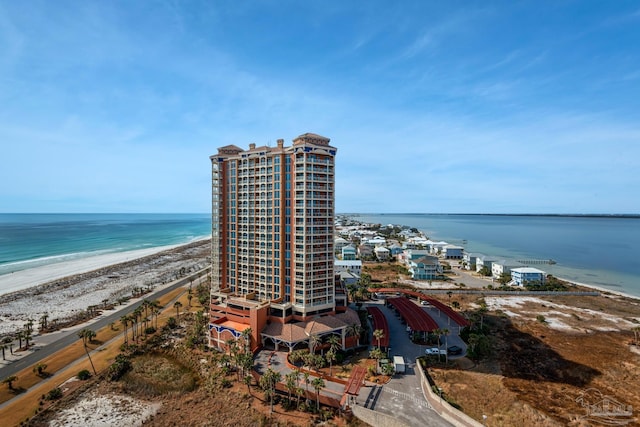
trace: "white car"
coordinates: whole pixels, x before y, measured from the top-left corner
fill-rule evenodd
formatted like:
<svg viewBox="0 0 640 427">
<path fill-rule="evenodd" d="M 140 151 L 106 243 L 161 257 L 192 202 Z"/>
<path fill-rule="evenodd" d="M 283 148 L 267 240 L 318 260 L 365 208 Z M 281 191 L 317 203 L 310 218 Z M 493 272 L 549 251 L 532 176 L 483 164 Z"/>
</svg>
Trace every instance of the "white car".
<svg viewBox="0 0 640 427">
<path fill-rule="evenodd" d="M 439 349 L 437 348 L 426 348 L 425 350 L 425 354 L 430 355 L 438 355 L 439 351 Z"/>
<path fill-rule="evenodd" d="M 428 301 L 424 300 L 419 303 L 423 306 L 430 306 L 430 303 Z"/>
</svg>

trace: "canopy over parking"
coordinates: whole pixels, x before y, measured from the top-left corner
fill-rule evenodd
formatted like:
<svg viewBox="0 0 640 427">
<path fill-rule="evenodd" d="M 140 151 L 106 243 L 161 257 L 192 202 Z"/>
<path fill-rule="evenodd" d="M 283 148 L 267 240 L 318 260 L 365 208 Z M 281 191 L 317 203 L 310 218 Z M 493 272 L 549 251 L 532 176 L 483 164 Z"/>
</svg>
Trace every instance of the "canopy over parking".
<svg viewBox="0 0 640 427">
<path fill-rule="evenodd" d="M 379 341 L 381 347 L 385 348 L 389 348 L 390 336 L 388 323 L 384 314 L 378 307 L 367 307 L 367 311 L 372 317 L 374 330 L 383 330 L 383 335 Z"/>
<path fill-rule="evenodd" d="M 438 325 L 427 312 L 408 299 L 403 297 L 393 298 L 387 300 L 400 314 L 412 331 L 423 332 L 428 333 L 438 329 Z"/>
</svg>

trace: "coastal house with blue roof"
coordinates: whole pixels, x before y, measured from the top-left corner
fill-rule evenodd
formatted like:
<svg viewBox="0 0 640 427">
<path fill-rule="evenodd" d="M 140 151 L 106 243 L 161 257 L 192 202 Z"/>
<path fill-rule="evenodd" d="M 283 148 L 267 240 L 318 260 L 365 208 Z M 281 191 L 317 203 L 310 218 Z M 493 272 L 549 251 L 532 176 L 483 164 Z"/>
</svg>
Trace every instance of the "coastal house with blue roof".
<svg viewBox="0 0 640 427">
<path fill-rule="evenodd" d="M 403 248 L 397 244 L 394 244 L 389 247 L 389 248 L 391 256 L 396 256 L 403 253 Z"/>
</svg>

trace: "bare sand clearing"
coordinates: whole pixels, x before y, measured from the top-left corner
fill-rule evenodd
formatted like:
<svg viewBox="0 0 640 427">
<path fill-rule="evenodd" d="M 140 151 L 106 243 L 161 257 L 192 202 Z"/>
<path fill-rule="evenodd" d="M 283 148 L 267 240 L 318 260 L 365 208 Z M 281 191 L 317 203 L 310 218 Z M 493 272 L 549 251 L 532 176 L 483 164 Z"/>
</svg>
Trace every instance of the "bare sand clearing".
<svg viewBox="0 0 640 427">
<path fill-rule="evenodd" d="M 158 286 L 167 283 L 180 277 L 179 272 L 194 272 L 209 265 L 210 253 L 210 240 L 204 240 L 177 247 L 151 249 L 117 254 L 104 255 L 37 268 L 37 272 L 27 271 L 8 275 L 22 278 L 15 287 L 24 286 L 26 275 L 32 277 L 38 285 L 28 287 L 12 293 L 6 293 L 0 297 L 0 336 L 11 333 L 24 326 L 28 319 L 33 319 L 37 323 L 42 316 L 46 314 L 49 320 L 69 318 L 90 306 L 98 306 L 105 300 L 116 302 L 119 298 L 131 296 L 133 289 L 137 287 Z M 1 284 L 10 279 L 3 276 Z M 43 283 L 44 276 L 50 279 Z"/>
<path fill-rule="evenodd" d="M 72 426 L 118 427 L 123 426 L 140 426 L 151 417 L 156 414 L 161 404 L 136 399 L 129 396 L 113 394 L 107 395 L 101 394 L 96 390 L 92 390 L 83 394 L 71 407 L 62 410 L 50 421 L 49 426 L 53 427 Z"/>
<path fill-rule="evenodd" d="M 548 327 L 561 331 L 585 332 L 596 331 L 624 331 L 629 330 L 638 324 L 621 316 L 587 308 L 562 304 L 531 296 L 514 296 L 500 297 L 488 296 L 484 298 L 488 309 L 494 311 L 499 310 L 512 318 L 523 318 L 536 319 L 541 315 L 540 320 L 545 322 Z M 640 323 L 640 314 L 634 318 L 629 318 Z"/>
</svg>

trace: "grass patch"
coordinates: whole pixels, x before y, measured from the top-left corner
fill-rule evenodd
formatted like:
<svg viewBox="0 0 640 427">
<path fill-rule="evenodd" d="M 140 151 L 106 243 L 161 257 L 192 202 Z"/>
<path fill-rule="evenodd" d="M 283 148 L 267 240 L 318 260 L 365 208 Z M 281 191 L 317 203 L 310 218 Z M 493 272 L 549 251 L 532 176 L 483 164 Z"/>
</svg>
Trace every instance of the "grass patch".
<svg viewBox="0 0 640 427">
<path fill-rule="evenodd" d="M 124 375 L 122 382 L 125 389 L 134 395 L 154 396 L 174 392 L 188 392 L 194 390 L 197 385 L 196 377 L 190 369 L 168 355 L 160 354 L 146 354 L 132 359 L 132 371 Z"/>
</svg>

